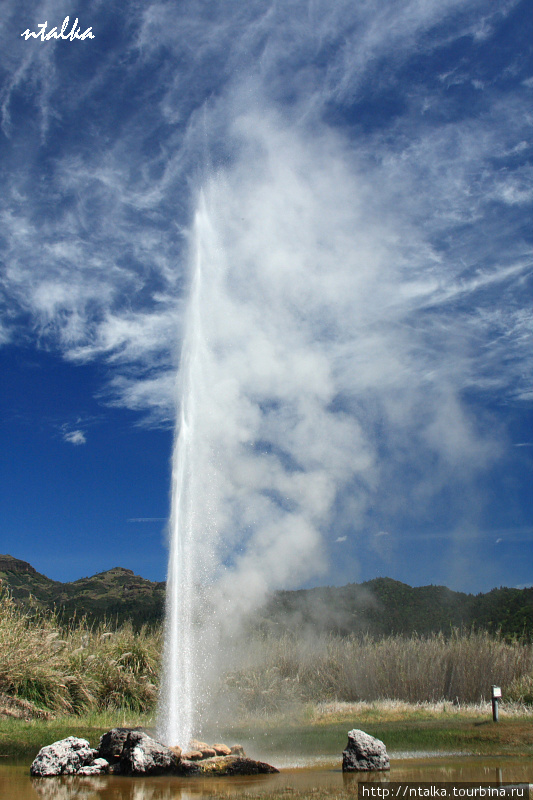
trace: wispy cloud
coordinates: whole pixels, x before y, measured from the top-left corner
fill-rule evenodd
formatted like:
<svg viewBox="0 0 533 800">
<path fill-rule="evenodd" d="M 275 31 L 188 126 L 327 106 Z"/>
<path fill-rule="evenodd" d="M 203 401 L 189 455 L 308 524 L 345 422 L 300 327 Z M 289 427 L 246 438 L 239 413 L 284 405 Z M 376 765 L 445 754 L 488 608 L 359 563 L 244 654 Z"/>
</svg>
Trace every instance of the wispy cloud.
<svg viewBox="0 0 533 800">
<path fill-rule="evenodd" d="M 86 440 L 87 441 L 85 432 L 81 430 L 74 430 L 63 433 L 63 437 L 64 441 L 68 442 L 76 446 L 86 444 Z"/>
<path fill-rule="evenodd" d="M 172 425 L 185 372 L 180 362 L 192 268 L 200 251 L 207 263 L 201 310 L 206 339 L 205 433 L 219 457 L 214 493 L 222 528 L 251 531 L 258 517 L 277 522 L 249 539 L 265 563 L 244 547 L 240 557 L 260 585 L 267 585 L 281 562 L 291 580 L 316 566 L 331 509 L 339 516 L 339 542 L 348 527 L 365 526 L 372 509 L 379 508 L 383 526 L 416 510 L 423 516 L 444 486 L 472 487 L 506 446 L 493 412 L 494 404 L 523 402 L 531 397 L 533 316 L 530 306 L 533 256 L 530 233 L 531 175 L 531 77 L 508 48 L 495 65 L 493 39 L 520 4 L 456 0 L 359 3 L 343 0 L 271 4 L 265 0 L 215 4 L 208 15 L 198 3 L 87 4 L 83 14 L 98 38 L 84 43 L 23 42 L 18 34 L 35 21 L 61 21 L 69 11 L 62 0 L 23 6 L 11 0 L 3 20 L 1 62 L 5 76 L 1 98 L 7 163 L 0 203 L 3 313 L 0 341 L 32 341 L 76 362 L 99 361 L 108 371 L 99 399 L 143 413 L 145 425 Z M 456 509 L 476 506 L 466 489 L 452 493 Z M 67 432 L 71 442 L 86 435 L 78 424 Z M 78 91 L 66 91 L 73 73 Z"/>
</svg>

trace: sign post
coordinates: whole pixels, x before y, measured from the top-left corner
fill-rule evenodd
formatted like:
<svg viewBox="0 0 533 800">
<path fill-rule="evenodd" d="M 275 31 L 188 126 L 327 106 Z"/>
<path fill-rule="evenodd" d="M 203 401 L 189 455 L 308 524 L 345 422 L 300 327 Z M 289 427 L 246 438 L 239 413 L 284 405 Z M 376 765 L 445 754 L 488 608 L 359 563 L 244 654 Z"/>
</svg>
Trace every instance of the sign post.
<svg viewBox="0 0 533 800">
<path fill-rule="evenodd" d="M 492 706 L 493 721 L 498 723 L 499 715 L 498 702 L 502 695 L 501 688 L 493 684 L 491 692 Z"/>
</svg>

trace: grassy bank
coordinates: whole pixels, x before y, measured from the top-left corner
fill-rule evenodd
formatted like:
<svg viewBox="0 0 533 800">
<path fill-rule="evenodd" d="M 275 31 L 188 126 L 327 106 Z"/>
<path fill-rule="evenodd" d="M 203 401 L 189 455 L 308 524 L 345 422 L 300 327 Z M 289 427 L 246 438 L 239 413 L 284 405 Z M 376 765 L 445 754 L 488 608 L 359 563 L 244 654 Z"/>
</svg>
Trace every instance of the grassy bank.
<svg viewBox="0 0 533 800">
<path fill-rule="evenodd" d="M 29 720 L 9 718 L 0 718 L 0 758 L 11 758 L 27 760 L 29 764 L 41 747 L 72 735 L 88 739 L 92 746 L 96 747 L 102 734 L 116 726 L 150 728 L 154 723 L 151 715 L 132 714 L 112 712 L 103 712 L 91 714 L 61 716 L 51 719 L 35 719 Z"/>
<path fill-rule="evenodd" d="M 221 731 L 228 740 L 240 741 L 256 756 L 274 754 L 339 755 L 346 745 L 348 731 L 352 728 L 360 728 L 382 740 L 390 752 L 457 752 L 492 755 L 533 755 L 533 715 L 530 709 L 514 704 L 502 705 L 498 724 L 493 722 L 490 704 L 455 706 L 445 703 L 428 703 L 414 704 L 385 701 L 372 702 L 320 704 L 316 706 L 308 706 L 305 712 L 298 714 L 278 714 L 260 719 L 249 717 Z"/>
<path fill-rule="evenodd" d="M 386 702 L 352 704 L 344 703 L 309 705 L 298 713 L 280 714 L 259 718 L 251 716 L 203 730 L 202 735 L 207 739 L 243 744 L 249 755 L 266 759 L 282 755 L 330 755 L 339 757 L 347 742 L 347 733 L 352 727 L 361 728 L 384 741 L 390 752 L 456 752 L 491 755 L 516 755 L 533 756 L 533 715 L 518 706 L 502 706 L 499 724 L 492 723 L 490 705 L 473 705 L 461 707 L 449 707 L 445 704 L 411 704 Z M 154 724 L 153 716 L 114 712 L 60 717 L 50 720 L 0 719 L 0 756 L 31 760 L 43 745 L 70 735 L 83 736 L 95 747 L 102 733 L 116 726 L 152 728 Z"/>
<path fill-rule="evenodd" d="M 343 749 L 349 728 L 360 727 L 384 740 L 391 750 L 451 750 L 478 753 L 533 752 L 531 714 L 533 707 L 533 645 L 521 641 L 509 642 L 483 632 L 451 633 L 447 636 L 373 638 L 369 637 L 249 637 L 224 655 L 225 672 L 220 670 L 209 701 L 215 718 L 234 721 L 230 728 L 221 723 L 198 733 L 206 738 L 244 743 L 252 756 L 287 752 L 335 754 Z M 32 757 L 42 745 L 71 734 L 82 735 L 95 745 L 102 732 L 117 725 L 152 727 L 157 696 L 162 642 L 161 630 L 135 630 L 127 624 L 115 630 L 107 624 L 91 627 L 82 619 L 64 626 L 54 615 L 41 616 L 22 611 L 7 594 L 0 595 L 0 755 Z M 488 700 L 492 683 L 502 686 L 504 698 L 499 725 L 493 725 Z"/>
</svg>

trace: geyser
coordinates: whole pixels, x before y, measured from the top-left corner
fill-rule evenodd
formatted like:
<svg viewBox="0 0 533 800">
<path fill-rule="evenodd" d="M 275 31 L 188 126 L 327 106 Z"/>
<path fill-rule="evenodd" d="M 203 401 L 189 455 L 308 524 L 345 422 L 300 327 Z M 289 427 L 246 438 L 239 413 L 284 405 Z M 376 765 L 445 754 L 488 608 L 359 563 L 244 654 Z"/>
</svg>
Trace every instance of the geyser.
<svg viewBox="0 0 533 800">
<path fill-rule="evenodd" d="M 252 114 L 237 120 L 233 133 L 238 154 L 232 166 L 207 180 L 199 200 L 190 242 L 191 282 L 179 371 L 178 399 L 179 409 L 172 469 L 172 494 L 165 644 L 157 736 L 167 744 L 187 745 L 191 735 L 201 736 L 202 704 L 208 702 L 210 679 L 223 668 L 235 628 L 248 612 L 258 607 L 272 589 L 294 587 L 328 567 L 323 534 L 335 498 L 352 482 L 349 516 L 351 526 L 366 512 L 368 486 L 375 481 L 374 454 L 357 415 L 341 397 L 352 393 L 357 376 L 368 385 L 368 371 L 354 371 L 351 344 L 368 328 L 372 308 L 382 308 L 394 282 L 385 283 L 382 225 L 373 237 L 374 223 L 366 217 L 360 187 L 335 140 L 315 143 L 296 130 L 289 130 L 274 119 L 270 125 L 263 111 L 259 120 Z"/>
<path fill-rule="evenodd" d="M 426 308 L 434 299 L 433 283 L 424 281 L 428 248 L 422 234 L 402 226 L 381 193 L 381 182 L 366 177 L 340 139 L 324 129 L 319 138 L 262 111 L 238 116 L 231 131 L 232 163 L 207 180 L 200 195 L 190 241 L 190 288 L 179 369 L 178 414 L 172 472 L 172 496 L 165 646 L 158 735 L 165 743 L 187 745 L 191 735 L 201 737 L 203 705 L 209 703 L 209 686 L 228 666 L 228 654 L 234 654 L 235 627 L 275 589 L 296 587 L 328 568 L 328 557 L 344 541 L 343 556 L 337 551 L 338 579 L 348 582 L 356 577 L 350 566 L 355 531 L 390 531 L 431 510 L 430 499 L 451 481 L 462 481 L 463 488 L 492 454 L 465 412 L 450 363 L 462 365 L 462 358 L 452 360 L 453 343 L 441 353 L 441 308 Z M 377 533 L 366 552 L 393 536 Z"/>
<path fill-rule="evenodd" d="M 208 240 L 206 206 L 197 215 L 195 233 L 194 269 L 180 367 L 180 407 L 172 463 L 170 535 L 170 548 L 167 580 L 162 685 L 160 698 L 158 731 L 160 740 L 169 745 L 186 746 L 191 739 L 196 726 L 200 697 L 200 685 L 205 659 L 198 617 L 200 600 L 198 591 L 202 581 L 209 577 L 207 572 L 206 551 L 202 549 L 211 532 L 200 510 L 205 509 L 208 497 L 205 485 L 204 461 L 201 456 L 202 443 L 199 438 L 198 419 L 204 407 L 204 358 L 206 347 L 201 317 L 203 268 L 206 256 L 202 249 L 202 243 Z"/>
</svg>

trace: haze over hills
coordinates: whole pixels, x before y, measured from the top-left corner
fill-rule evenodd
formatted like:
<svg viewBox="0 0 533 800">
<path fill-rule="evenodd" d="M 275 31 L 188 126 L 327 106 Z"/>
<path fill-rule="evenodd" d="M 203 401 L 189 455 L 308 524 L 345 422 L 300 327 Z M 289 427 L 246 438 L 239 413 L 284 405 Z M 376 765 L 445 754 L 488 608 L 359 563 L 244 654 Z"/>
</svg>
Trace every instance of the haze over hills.
<svg viewBox="0 0 533 800">
<path fill-rule="evenodd" d="M 393 634 L 424 635 L 440 631 L 446 634 L 455 629 L 481 629 L 511 637 L 533 638 L 533 587 L 519 589 L 502 587 L 483 594 L 474 595 L 453 591 L 443 586 L 412 587 L 392 579 L 379 577 L 361 584 L 275 592 L 267 604 L 249 622 L 251 628 L 261 631 L 289 632 L 306 630 L 315 634 L 368 634 L 376 636 Z M 0 579 L 18 602 L 29 608 L 45 610 L 54 609 L 64 618 L 87 616 L 89 621 L 107 620 L 119 624 L 130 619 L 136 628 L 143 624 L 156 625 L 162 621 L 164 609 L 165 583 L 150 581 L 134 574 L 131 570 L 118 567 L 68 583 L 55 581 L 40 573 L 30 564 L 8 555 L 0 555 Z"/>
</svg>

